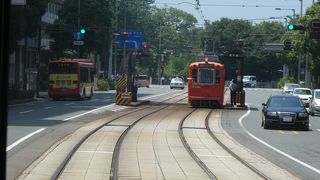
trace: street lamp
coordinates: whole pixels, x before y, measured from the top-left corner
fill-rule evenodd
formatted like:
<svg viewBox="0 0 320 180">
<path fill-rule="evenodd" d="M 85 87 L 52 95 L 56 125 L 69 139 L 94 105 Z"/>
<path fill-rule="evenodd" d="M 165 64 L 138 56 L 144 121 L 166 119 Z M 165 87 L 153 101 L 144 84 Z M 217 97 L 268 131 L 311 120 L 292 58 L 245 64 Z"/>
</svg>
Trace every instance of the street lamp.
<svg viewBox="0 0 320 180">
<path fill-rule="evenodd" d="M 295 9 L 291 9 L 279 8 L 275 8 L 275 10 L 289 10 L 293 11 L 293 22 L 295 22 Z"/>
</svg>

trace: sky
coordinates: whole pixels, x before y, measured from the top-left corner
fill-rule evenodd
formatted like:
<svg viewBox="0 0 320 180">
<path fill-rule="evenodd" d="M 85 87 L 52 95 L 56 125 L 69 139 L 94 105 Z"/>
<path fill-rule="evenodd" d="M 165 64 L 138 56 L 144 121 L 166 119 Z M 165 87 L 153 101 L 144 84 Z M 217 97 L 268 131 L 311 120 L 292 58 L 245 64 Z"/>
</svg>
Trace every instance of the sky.
<svg viewBox="0 0 320 180">
<path fill-rule="evenodd" d="M 155 0 L 155 5 L 160 8 L 169 7 L 174 7 L 188 12 L 194 15 L 198 19 L 199 25 L 204 23 L 203 19 L 209 20 L 210 22 L 218 20 L 223 17 L 226 17 L 232 19 L 243 19 L 252 21 L 254 23 L 258 23 L 264 20 L 275 20 L 284 22 L 285 21 L 284 17 L 289 16 L 293 16 L 293 8 L 297 16 L 301 14 L 301 1 L 297 0 L 199 0 L 200 7 L 198 11 L 196 8 L 197 0 Z M 305 14 L 306 9 L 312 5 L 313 1 L 318 1 L 316 0 L 302 0 L 303 9 L 302 13 Z M 280 8 L 283 10 L 275 10 L 275 8 Z"/>
</svg>

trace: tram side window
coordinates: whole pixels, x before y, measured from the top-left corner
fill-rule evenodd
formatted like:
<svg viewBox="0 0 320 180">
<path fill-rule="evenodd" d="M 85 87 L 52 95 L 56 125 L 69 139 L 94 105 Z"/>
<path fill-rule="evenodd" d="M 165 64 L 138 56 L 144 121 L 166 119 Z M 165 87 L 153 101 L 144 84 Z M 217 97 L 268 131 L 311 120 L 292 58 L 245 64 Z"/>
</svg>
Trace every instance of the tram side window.
<svg viewBox="0 0 320 180">
<path fill-rule="evenodd" d="M 214 69 L 199 69 L 199 83 L 212 84 L 214 83 L 214 78 L 213 80 L 214 74 Z"/>
<path fill-rule="evenodd" d="M 215 79 L 215 83 L 218 84 L 220 83 L 220 70 L 217 69 L 215 72 L 216 72 Z"/>
<path fill-rule="evenodd" d="M 198 73 L 197 69 L 192 69 L 192 81 L 193 83 L 197 83 L 198 81 L 197 82 L 198 77 Z"/>
</svg>

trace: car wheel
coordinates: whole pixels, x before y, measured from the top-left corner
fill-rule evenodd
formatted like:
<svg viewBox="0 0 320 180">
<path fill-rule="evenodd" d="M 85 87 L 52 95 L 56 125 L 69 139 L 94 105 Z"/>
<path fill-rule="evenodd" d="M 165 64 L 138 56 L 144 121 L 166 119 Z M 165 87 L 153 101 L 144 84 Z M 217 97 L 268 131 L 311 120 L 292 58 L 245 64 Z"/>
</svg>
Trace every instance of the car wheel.
<svg viewBox="0 0 320 180">
<path fill-rule="evenodd" d="M 310 115 L 313 116 L 315 115 L 313 110 L 314 109 L 310 108 Z"/>
<path fill-rule="evenodd" d="M 302 129 L 304 131 L 309 131 L 309 125 L 304 125 Z"/>
<path fill-rule="evenodd" d="M 264 129 L 269 129 L 270 128 L 269 121 L 268 123 L 265 119 L 263 125 Z"/>
</svg>

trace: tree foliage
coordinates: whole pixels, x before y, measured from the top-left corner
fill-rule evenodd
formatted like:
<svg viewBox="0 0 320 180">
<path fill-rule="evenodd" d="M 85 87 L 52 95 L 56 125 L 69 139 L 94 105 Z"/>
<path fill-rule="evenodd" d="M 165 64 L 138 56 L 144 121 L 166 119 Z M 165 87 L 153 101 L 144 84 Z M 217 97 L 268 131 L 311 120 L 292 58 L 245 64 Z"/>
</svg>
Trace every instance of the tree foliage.
<svg viewBox="0 0 320 180">
<path fill-rule="evenodd" d="M 17 41 L 22 39 L 23 38 L 29 38 L 34 37 L 37 35 L 41 22 L 41 18 L 44 13 L 47 6 L 48 0 L 27 0 L 26 5 L 20 6 L 12 6 L 10 12 L 10 30 L 9 39 L 11 43 L 9 47 L 10 52 L 13 52 L 15 50 L 15 46 Z"/>
<path fill-rule="evenodd" d="M 112 32 L 112 22 L 113 12 L 111 11 L 112 7 L 112 3 L 110 1 L 100 0 L 90 1 L 92 0 L 81 0 L 80 9 L 80 15 L 78 12 L 78 0 L 65 0 L 63 7 L 59 13 L 59 19 L 55 21 L 55 24 L 48 29 L 49 34 L 53 37 L 55 41 L 51 45 L 52 49 L 58 57 L 63 56 L 65 51 L 72 51 L 79 48 L 73 45 L 73 32 L 79 32 L 80 28 L 86 29 L 86 32 L 84 36 L 84 45 L 79 47 L 80 52 L 80 56 L 87 56 L 91 54 L 101 54 L 104 59 L 107 53 L 108 48 L 110 44 Z"/>
</svg>

